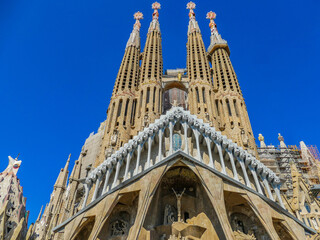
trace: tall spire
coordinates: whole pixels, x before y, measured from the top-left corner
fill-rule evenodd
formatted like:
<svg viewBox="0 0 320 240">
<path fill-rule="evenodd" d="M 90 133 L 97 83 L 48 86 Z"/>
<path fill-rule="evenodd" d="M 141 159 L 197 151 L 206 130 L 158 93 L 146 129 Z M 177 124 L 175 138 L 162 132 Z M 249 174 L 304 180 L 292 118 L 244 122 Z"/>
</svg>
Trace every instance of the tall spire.
<svg viewBox="0 0 320 240">
<path fill-rule="evenodd" d="M 214 20 L 216 17 L 216 13 L 211 11 L 209 13 L 208 11 L 206 18 L 211 20 L 210 21 L 209 26 L 211 31 L 210 44 L 209 49 L 208 47 L 208 52 L 215 46 L 213 45 L 220 44 L 227 44 L 227 41 L 224 40 L 218 32 L 217 27 L 217 26 Z"/>
<path fill-rule="evenodd" d="M 66 186 L 68 174 L 68 169 L 70 161 L 71 154 L 69 154 L 67 161 L 64 168 L 62 168 L 59 174 L 55 184 L 54 186 L 56 187 L 65 188 Z"/>
<path fill-rule="evenodd" d="M 112 152 L 122 146 L 123 143 L 127 142 L 130 138 L 134 118 L 135 120 L 136 104 L 137 101 L 135 95 L 139 82 L 138 77 L 139 79 L 140 51 L 140 31 L 141 25 L 140 20 L 144 18 L 142 12 L 136 12 L 134 15 L 135 23 L 131 34 L 127 43 L 122 61 L 116 78 L 110 103 L 107 112 L 106 128 L 103 139 L 103 147 L 95 164 L 98 164 L 105 160 L 105 151 Z"/>
<path fill-rule="evenodd" d="M 236 74 L 233 68 L 230 58 L 230 53 L 228 45 L 226 41 L 222 39 L 220 34 L 218 33 L 217 26 L 214 20 L 217 15 L 211 11 L 207 13 L 207 17 L 210 21 L 209 25 L 211 32 L 211 43 L 208 49 L 208 56 L 212 65 L 214 92 L 214 110 L 216 118 L 215 123 L 216 128 L 233 140 L 239 145 L 253 154 L 257 155 L 256 145 L 250 122 L 245 104 Z"/>
<path fill-rule="evenodd" d="M 189 9 L 188 41 L 187 44 L 187 69 L 189 84 L 188 94 L 188 98 L 189 108 L 192 114 L 196 114 L 196 115 L 212 125 L 214 120 L 213 105 L 212 107 L 213 101 L 213 86 L 209 62 L 207 57 L 207 53 L 205 48 L 200 29 L 196 20 L 194 10 L 196 6 L 192 1 L 187 4 L 187 9 Z"/>
<path fill-rule="evenodd" d="M 132 33 L 131 33 L 128 41 L 126 47 L 127 49 L 130 46 L 134 46 L 138 48 L 140 48 L 140 31 L 141 25 L 140 20 L 143 19 L 143 14 L 139 11 L 134 14 L 134 18 L 136 21 L 133 27 L 133 29 Z"/>
<path fill-rule="evenodd" d="M 159 14 L 158 10 L 162 7 L 158 2 L 152 3 L 152 8 L 154 11 L 152 15 L 152 20 L 149 27 L 146 41 L 142 57 L 139 80 L 138 84 L 139 88 L 137 112 L 135 121 L 137 126 L 136 131 L 139 131 L 160 116 L 161 112 L 161 86 L 163 71 L 163 65 L 161 37 L 160 26 L 158 19 L 159 19 Z"/>
</svg>

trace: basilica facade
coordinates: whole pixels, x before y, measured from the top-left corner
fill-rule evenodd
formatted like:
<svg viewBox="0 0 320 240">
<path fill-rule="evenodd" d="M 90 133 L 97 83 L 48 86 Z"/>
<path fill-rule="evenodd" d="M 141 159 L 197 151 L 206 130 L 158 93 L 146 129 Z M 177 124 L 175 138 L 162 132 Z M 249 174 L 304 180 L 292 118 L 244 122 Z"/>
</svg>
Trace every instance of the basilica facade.
<svg viewBox="0 0 320 240">
<path fill-rule="evenodd" d="M 152 3 L 153 12 L 143 51 L 140 44 L 141 12 L 134 13 L 135 22 L 127 43 L 114 86 L 106 117 L 97 132 L 89 135 L 71 172 L 69 175 L 69 158 L 65 166 L 60 172 L 48 204 L 28 233 L 27 239 L 81 240 L 86 239 L 112 240 L 135 239 L 142 240 L 233 239 L 286 240 L 317 239 L 317 229 L 307 219 L 318 221 L 318 199 L 314 196 L 308 198 L 310 185 L 302 176 L 294 161 L 288 161 L 291 180 L 284 179 L 278 163 L 260 136 L 262 146 L 257 147 L 244 100 L 236 74 L 231 63 L 228 43 L 218 32 L 214 12 L 209 12 L 207 16 L 211 33 L 209 47 L 205 47 L 195 12 L 195 5 L 192 1 L 187 4 L 189 19 L 187 31 L 187 56 L 185 68 L 163 70 L 161 35 L 159 19 L 160 3 Z M 305 206 L 299 205 L 299 192 L 305 192 L 304 202 L 308 201 L 314 212 L 312 216 L 300 210 Z M 318 175 L 318 166 L 315 162 L 315 170 Z M 284 184 L 289 189 L 284 191 Z"/>
</svg>

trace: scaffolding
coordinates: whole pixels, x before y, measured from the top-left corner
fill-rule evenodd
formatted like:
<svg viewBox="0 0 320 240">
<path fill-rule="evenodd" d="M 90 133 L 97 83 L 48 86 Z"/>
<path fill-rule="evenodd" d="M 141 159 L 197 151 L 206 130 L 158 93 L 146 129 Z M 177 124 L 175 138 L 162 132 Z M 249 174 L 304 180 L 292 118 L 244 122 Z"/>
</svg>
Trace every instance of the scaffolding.
<svg viewBox="0 0 320 240">
<path fill-rule="evenodd" d="M 320 161 L 320 154 L 318 149 L 316 145 L 309 145 L 307 146 L 309 150 L 315 159 L 315 160 Z"/>
</svg>

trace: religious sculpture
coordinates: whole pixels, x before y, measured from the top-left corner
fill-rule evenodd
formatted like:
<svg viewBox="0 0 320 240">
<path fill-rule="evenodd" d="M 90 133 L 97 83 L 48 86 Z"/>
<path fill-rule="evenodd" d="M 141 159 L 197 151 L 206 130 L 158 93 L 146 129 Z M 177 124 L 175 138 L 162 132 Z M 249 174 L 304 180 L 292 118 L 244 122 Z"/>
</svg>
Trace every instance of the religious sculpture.
<svg viewBox="0 0 320 240">
<path fill-rule="evenodd" d="M 178 217 L 178 222 L 181 222 L 181 202 L 182 196 L 184 193 L 186 189 L 184 188 L 182 192 L 183 193 L 178 194 L 172 187 L 172 189 L 175 194 L 177 199 L 177 203 Z"/>
</svg>

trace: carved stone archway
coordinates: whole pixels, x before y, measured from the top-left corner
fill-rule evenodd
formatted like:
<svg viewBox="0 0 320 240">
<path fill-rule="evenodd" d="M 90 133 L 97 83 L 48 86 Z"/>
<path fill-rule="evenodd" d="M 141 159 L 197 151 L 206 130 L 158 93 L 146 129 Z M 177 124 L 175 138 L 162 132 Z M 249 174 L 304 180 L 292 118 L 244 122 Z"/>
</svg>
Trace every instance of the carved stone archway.
<svg viewBox="0 0 320 240">
<path fill-rule="evenodd" d="M 181 162 L 177 162 L 168 170 L 161 180 L 158 188 L 154 194 L 151 204 L 147 212 L 143 227 L 139 236 L 138 240 L 153 239 L 173 239 L 181 237 L 181 239 L 205 239 L 211 240 L 220 239 L 226 239 L 221 230 L 220 224 L 217 220 L 217 216 L 209 199 L 199 179 L 191 169 Z"/>
</svg>

